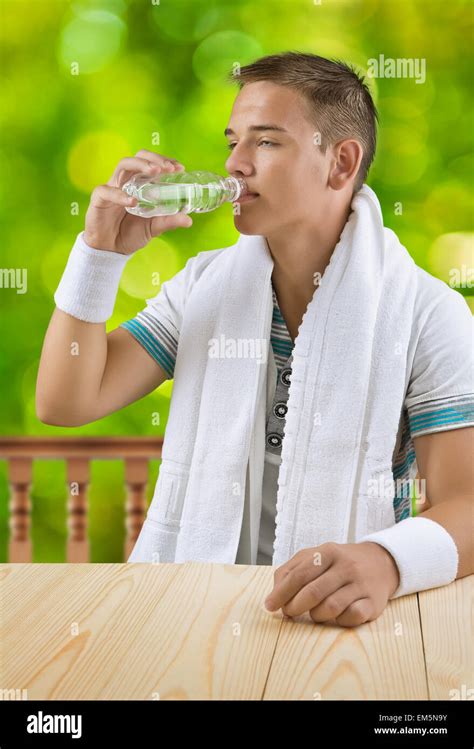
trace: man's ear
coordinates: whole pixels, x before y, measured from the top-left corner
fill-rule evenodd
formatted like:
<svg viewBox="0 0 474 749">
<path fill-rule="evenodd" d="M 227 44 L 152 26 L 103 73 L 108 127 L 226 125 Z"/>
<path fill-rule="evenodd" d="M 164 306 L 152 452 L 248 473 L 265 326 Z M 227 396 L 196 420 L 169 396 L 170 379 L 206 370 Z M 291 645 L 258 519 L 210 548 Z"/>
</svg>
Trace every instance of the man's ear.
<svg viewBox="0 0 474 749">
<path fill-rule="evenodd" d="M 328 185 L 335 190 L 341 190 L 349 184 L 353 184 L 356 178 L 363 156 L 363 150 L 361 144 L 356 140 L 352 139 L 348 139 L 339 142 L 332 146 L 332 154 L 328 179 Z"/>
</svg>

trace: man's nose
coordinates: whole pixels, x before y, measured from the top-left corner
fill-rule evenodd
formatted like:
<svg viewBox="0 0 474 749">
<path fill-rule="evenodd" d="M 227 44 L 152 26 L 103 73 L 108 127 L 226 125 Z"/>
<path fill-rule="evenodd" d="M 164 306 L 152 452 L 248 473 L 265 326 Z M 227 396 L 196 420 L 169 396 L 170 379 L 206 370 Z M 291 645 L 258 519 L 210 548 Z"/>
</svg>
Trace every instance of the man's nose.
<svg viewBox="0 0 474 749">
<path fill-rule="evenodd" d="M 238 172 L 245 176 L 250 176 L 254 170 L 254 165 L 245 152 L 237 146 L 234 147 L 225 163 L 225 167 L 228 173 L 231 174 Z"/>
</svg>

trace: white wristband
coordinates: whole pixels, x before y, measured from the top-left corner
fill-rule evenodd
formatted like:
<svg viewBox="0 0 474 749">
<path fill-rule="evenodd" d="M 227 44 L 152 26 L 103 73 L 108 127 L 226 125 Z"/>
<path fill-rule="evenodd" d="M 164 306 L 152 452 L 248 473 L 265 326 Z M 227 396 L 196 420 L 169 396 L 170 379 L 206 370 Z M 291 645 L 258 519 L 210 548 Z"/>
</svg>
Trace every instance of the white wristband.
<svg viewBox="0 0 474 749">
<path fill-rule="evenodd" d="M 92 248 L 85 242 L 82 231 L 77 237 L 74 245 L 71 251 L 59 285 L 54 295 L 56 306 L 63 311 L 83 321 L 94 323 L 106 322 L 112 315 L 121 275 L 124 267 L 132 255 L 126 255 L 116 252 Z"/>
<path fill-rule="evenodd" d="M 390 598 L 395 598 L 416 592 L 449 584 L 456 579 L 459 559 L 457 548 L 451 535 L 439 523 L 424 517 L 409 517 L 393 526 L 363 537 L 359 542 L 374 542 L 379 544 L 391 554 L 397 564 L 400 576 L 400 585 Z"/>
</svg>

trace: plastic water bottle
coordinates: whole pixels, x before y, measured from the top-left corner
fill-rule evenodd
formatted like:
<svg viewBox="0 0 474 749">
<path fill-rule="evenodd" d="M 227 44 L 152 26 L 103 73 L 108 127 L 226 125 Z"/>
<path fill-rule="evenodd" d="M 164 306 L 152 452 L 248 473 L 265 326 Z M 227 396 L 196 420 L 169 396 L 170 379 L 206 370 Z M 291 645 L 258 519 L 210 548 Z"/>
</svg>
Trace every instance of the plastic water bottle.
<svg viewBox="0 0 474 749">
<path fill-rule="evenodd" d="M 243 179 L 231 177 L 222 177 L 211 172 L 199 171 L 183 172 L 161 173 L 153 177 L 146 174 L 137 174 L 123 185 L 122 189 L 130 196 L 136 198 L 139 202 L 134 206 L 126 207 L 127 212 L 142 217 L 148 217 L 166 215 L 173 215 L 179 213 L 200 213 L 209 212 L 217 208 L 225 202 L 232 202 L 236 200 L 247 191 L 247 185 Z"/>
</svg>

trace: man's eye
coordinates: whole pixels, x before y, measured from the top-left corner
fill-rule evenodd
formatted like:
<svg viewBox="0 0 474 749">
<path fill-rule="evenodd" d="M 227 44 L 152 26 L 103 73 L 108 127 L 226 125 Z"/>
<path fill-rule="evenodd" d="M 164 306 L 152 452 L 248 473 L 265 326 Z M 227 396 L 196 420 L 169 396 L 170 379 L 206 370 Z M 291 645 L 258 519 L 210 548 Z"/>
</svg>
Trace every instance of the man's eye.
<svg viewBox="0 0 474 749">
<path fill-rule="evenodd" d="M 265 144 L 271 146 L 275 146 L 279 145 L 275 143 L 268 140 L 263 140 L 258 143 L 258 145 L 260 145 Z M 227 148 L 232 151 L 236 144 L 235 142 L 232 142 L 227 144 Z"/>
</svg>

